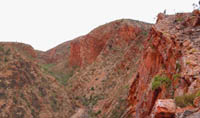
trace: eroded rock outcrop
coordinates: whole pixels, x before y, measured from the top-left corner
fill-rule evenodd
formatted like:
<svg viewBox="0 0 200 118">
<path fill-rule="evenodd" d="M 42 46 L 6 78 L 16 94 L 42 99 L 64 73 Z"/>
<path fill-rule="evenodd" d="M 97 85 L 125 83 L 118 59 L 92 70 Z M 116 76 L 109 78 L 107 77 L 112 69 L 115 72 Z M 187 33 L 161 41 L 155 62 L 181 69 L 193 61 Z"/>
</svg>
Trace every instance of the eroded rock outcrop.
<svg viewBox="0 0 200 118">
<path fill-rule="evenodd" d="M 109 40 L 115 39 L 119 39 L 123 38 L 123 41 L 119 40 L 114 43 L 118 43 L 117 44 L 122 46 L 124 42 L 129 42 L 134 39 L 135 39 L 141 30 L 138 25 L 133 26 L 130 20 L 119 20 L 101 26 L 92 31 L 88 34 L 84 36 L 79 37 L 71 41 L 67 42 L 66 42 L 50 50 L 45 53 L 43 53 L 43 57 L 47 62 L 48 63 L 54 63 L 64 60 L 62 59 L 68 60 L 69 65 L 72 66 L 84 66 L 90 64 L 95 61 L 97 57 L 100 53 L 105 47 L 108 43 Z M 110 42 L 110 48 L 112 48 L 112 42 Z M 118 33 L 117 37 L 114 36 Z"/>
<path fill-rule="evenodd" d="M 177 107 L 180 107 L 180 101 L 187 98 L 188 96 L 191 97 L 191 104 L 193 99 L 198 96 L 197 93 L 200 90 L 198 85 L 200 68 L 199 63 L 199 41 L 198 39 L 200 35 L 199 30 L 199 11 L 195 11 L 192 13 L 184 13 L 173 15 L 166 15 L 160 14 L 156 24 L 152 28 L 152 29 L 149 35 L 147 46 L 143 54 L 141 61 L 141 65 L 136 76 L 134 76 L 132 85 L 130 90 L 128 99 L 131 107 L 129 111 L 132 115 L 132 117 L 141 118 L 149 118 L 152 113 L 153 108 L 157 99 L 167 99 L 171 98 L 176 100 Z M 185 103 L 185 100 L 181 105 L 185 104 L 189 105 L 190 103 Z"/>
<path fill-rule="evenodd" d="M 175 118 L 176 106 L 175 101 L 172 99 L 158 99 L 155 104 L 154 107 L 152 114 L 152 118 Z"/>
<path fill-rule="evenodd" d="M 151 34 L 148 41 L 152 41 L 147 47 L 146 51 L 145 51 L 141 60 L 141 66 L 137 75 L 134 79 L 134 81 L 132 85 L 129 93 L 129 97 L 128 99 L 133 107 L 132 109 L 135 115 L 135 117 L 142 118 L 147 117 L 145 116 L 150 116 L 151 112 L 156 100 L 159 98 L 171 97 L 171 96 L 168 91 L 162 87 L 155 90 L 152 90 L 152 88 L 151 84 L 154 76 L 158 74 L 165 74 L 168 78 L 172 77 L 172 74 L 176 72 L 176 61 L 180 56 L 179 47 L 170 39 L 175 37 L 167 37 L 162 34 L 163 33 L 157 32 L 153 27 Z M 172 90 L 174 88 L 170 88 L 172 92 Z M 165 45 L 167 44 L 168 46 Z"/>
</svg>

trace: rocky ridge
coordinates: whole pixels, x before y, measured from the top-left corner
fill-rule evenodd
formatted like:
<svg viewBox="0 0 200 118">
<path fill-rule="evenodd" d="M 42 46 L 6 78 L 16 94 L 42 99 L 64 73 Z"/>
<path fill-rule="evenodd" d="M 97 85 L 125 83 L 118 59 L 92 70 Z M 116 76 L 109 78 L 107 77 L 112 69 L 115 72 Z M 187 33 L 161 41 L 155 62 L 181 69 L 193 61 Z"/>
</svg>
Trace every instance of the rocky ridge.
<svg viewBox="0 0 200 118">
<path fill-rule="evenodd" d="M 146 48 L 144 52 L 143 56 L 141 60 L 141 66 L 136 76 L 133 78 L 134 80 L 130 90 L 128 99 L 131 107 L 130 111 L 133 117 L 144 118 L 152 117 L 153 109 L 157 100 L 162 99 L 174 99 L 177 107 L 177 111 L 175 112 L 173 116 L 165 116 L 162 118 L 168 118 L 175 117 L 179 118 L 186 110 L 187 112 L 187 106 L 191 106 L 189 109 L 194 109 L 199 107 L 197 106 L 192 106 L 193 102 L 198 96 L 199 88 L 200 86 L 198 85 L 200 68 L 199 63 L 199 28 L 199 11 L 197 10 L 192 13 L 181 13 L 174 15 L 170 15 L 168 16 L 160 13 L 157 22 L 152 28 L 151 32 L 148 39 L 149 44 Z M 186 117 L 190 117 L 193 115 L 191 114 Z M 161 114 L 167 114 L 167 111 Z M 156 113 L 154 116 L 156 117 Z"/>
<path fill-rule="evenodd" d="M 31 52 L 32 47 L 27 46 L 23 44 L 9 43 L 0 43 L 0 101 L 0 117 L 3 118 L 36 118 L 40 117 L 43 118 L 45 117 L 52 118 L 56 117 L 63 118 L 69 117 L 71 113 L 70 110 L 72 106 L 66 93 L 64 87 L 60 86 L 56 80 L 56 79 L 51 76 L 46 74 L 33 58 L 28 55 L 32 55 L 32 53 L 25 53 L 29 50 L 25 50 L 23 53 L 20 51 L 21 47 L 25 47 L 25 49 L 30 48 Z"/>
<path fill-rule="evenodd" d="M 39 51 L 35 51 L 31 46 L 19 43 L 0 43 L 0 111 L 0 117 L 5 118 L 24 118 L 28 117 L 37 118 L 109 118 L 199 118 L 200 116 L 200 41 L 199 37 L 200 33 L 200 11 L 196 10 L 191 13 L 178 13 L 174 15 L 159 14 L 155 25 L 127 19 L 118 20 L 101 26 L 95 29 L 88 34 L 77 38 L 59 45 L 46 52 Z"/>
</svg>

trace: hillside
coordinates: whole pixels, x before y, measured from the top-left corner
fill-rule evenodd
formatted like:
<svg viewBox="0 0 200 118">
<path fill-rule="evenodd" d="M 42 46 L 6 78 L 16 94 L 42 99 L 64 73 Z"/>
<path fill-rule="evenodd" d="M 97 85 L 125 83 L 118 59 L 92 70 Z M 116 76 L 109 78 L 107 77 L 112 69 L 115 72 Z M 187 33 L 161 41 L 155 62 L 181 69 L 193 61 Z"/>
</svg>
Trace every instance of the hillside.
<svg viewBox="0 0 200 118">
<path fill-rule="evenodd" d="M 8 42 L 0 43 L 0 118 L 199 118 L 200 116 L 200 20 L 200 10 L 195 10 L 191 13 L 178 13 L 174 15 L 158 14 L 158 18 L 155 25 L 129 19 L 122 19 L 111 22 L 98 27 L 87 34 L 61 44 L 45 52 L 41 51 L 35 50 L 29 45 L 20 43 Z"/>
<path fill-rule="evenodd" d="M 70 116 L 71 112 L 72 106 L 66 93 L 65 92 L 65 88 L 59 85 L 53 77 L 45 73 L 42 68 L 38 65 L 36 61 L 34 61 L 34 56 L 36 57 L 35 53 L 32 47 L 24 44 L 8 43 L 0 43 L 0 101 L 0 117 L 3 118 L 43 118 L 47 117 L 50 118 L 65 118 Z"/>
<path fill-rule="evenodd" d="M 81 69 L 73 75 L 70 79 L 67 84 L 68 88 L 67 89 L 70 97 L 80 104 L 79 108 L 85 109 L 88 111 L 88 115 L 92 118 L 98 117 L 101 118 L 116 118 L 121 116 L 125 112 L 127 105 L 126 99 L 128 94 L 129 87 L 132 82 L 131 78 L 137 70 L 138 64 L 138 60 L 140 57 L 144 46 L 144 42 L 150 29 L 151 25 L 133 21 L 129 20 L 120 20 L 122 21 L 117 21 L 107 25 L 111 30 L 103 30 L 104 26 L 96 30 L 96 32 L 99 30 L 104 31 L 108 31 L 104 34 L 108 37 L 106 42 L 101 51 L 96 58 L 93 63 Z M 104 40 L 104 35 L 96 37 L 103 37 L 99 40 Z M 115 29 L 112 28 L 108 25 L 114 25 Z M 87 54 L 89 58 L 91 56 Z"/>
<path fill-rule="evenodd" d="M 49 70 L 51 74 L 57 78 L 65 78 L 64 82 L 66 82 L 73 74 L 75 72 L 79 70 L 85 70 L 82 68 L 84 68 L 94 63 L 96 60 L 103 52 L 107 54 L 108 53 L 113 53 L 109 56 L 118 55 L 114 53 L 118 53 L 123 50 L 120 49 L 131 45 L 135 39 L 144 39 L 147 35 L 151 25 L 137 21 L 125 19 L 123 20 L 118 20 L 101 26 L 91 31 L 91 32 L 84 36 L 79 37 L 73 40 L 65 42 L 51 49 L 46 52 L 39 53 L 39 60 L 41 60 L 43 66 Z M 104 48 L 108 48 L 109 45 L 110 50 Z M 139 42 L 138 44 L 142 42 L 138 41 Z M 67 83 L 62 83 L 65 84 Z"/>
<path fill-rule="evenodd" d="M 123 114 L 127 106 L 126 97 L 128 94 L 128 89 L 131 83 L 131 76 L 136 72 L 138 60 L 144 46 L 144 39 L 146 38 L 151 26 L 150 24 L 144 23 L 137 21 L 125 19 L 123 20 L 118 20 L 101 26 L 95 29 L 85 36 L 79 37 L 71 41 L 66 42 L 44 53 L 43 54 L 45 58 L 49 73 L 50 73 L 60 81 L 66 88 L 68 94 L 73 103 L 77 106 L 76 108 L 77 110 L 82 109 L 84 110 L 83 115 L 87 115 L 89 117 L 118 117 Z M 114 90 L 112 96 L 108 94 L 112 90 Z"/>
<path fill-rule="evenodd" d="M 84 117 L 106 117 L 107 115 L 110 117 L 119 117 L 125 111 L 127 106 L 126 97 L 128 94 L 128 89 L 131 83 L 130 77 L 133 75 L 136 70 L 138 61 L 141 52 L 144 46 L 144 41 L 152 25 L 137 21 L 124 19 L 122 20 L 118 20 L 101 26 L 95 29 L 88 34 L 77 38 L 59 45 L 45 52 L 35 50 L 29 45 L 18 43 L 1 43 L 1 76 L 2 88 L 2 92 L 2 117 L 18 117 L 20 118 L 31 117 L 35 118 L 40 117 L 49 117 L 68 118 L 70 117 L 75 118 L 79 116 Z M 115 97 L 109 95 L 109 91 L 113 88 L 115 89 Z M 121 112 L 115 115 L 115 112 Z M 105 106 L 106 109 L 101 111 Z M 105 110 L 109 109 L 106 114 Z M 77 88 L 78 85 L 83 86 Z M 119 110 L 114 107 L 119 107 Z M 115 105 L 108 105 L 110 104 L 117 104 Z M 120 68 L 121 72 L 117 69 Z M 118 106 L 122 104 L 124 106 Z"/>
</svg>

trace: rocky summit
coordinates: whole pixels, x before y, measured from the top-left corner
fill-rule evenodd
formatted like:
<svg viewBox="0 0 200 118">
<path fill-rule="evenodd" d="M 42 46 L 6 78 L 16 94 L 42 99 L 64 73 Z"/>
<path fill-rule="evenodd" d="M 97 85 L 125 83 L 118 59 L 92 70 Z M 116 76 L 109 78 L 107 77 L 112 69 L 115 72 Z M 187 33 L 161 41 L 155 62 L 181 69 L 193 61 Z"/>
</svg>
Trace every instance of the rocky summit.
<svg viewBox="0 0 200 118">
<path fill-rule="evenodd" d="M 103 25 L 93 30 L 89 33 L 72 40 L 63 43 L 45 52 L 33 49 L 30 45 L 13 42 L 0 42 L 0 118 L 200 118 L 200 10 L 195 10 L 191 13 L 178 13 L 174 15 L 158 14 L 157 20 L 155 24 L 151 24 L 129 19 L 123 19 L 114 21 Z"/>
</svg>

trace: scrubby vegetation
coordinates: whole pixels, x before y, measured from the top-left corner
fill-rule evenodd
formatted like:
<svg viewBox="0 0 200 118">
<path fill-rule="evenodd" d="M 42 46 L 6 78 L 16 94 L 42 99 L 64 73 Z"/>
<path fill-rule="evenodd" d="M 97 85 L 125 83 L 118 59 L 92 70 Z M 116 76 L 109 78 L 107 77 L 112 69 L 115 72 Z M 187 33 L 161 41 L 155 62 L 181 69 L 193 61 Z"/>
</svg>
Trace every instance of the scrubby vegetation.
<svg viewBox="0 0 200 118">
<path fill-rule="evenodd" d="M 168 88 L 171 84 L 171 81 L 167 76 L 163 75 L 162 76 L 160 75 L 156 75 L 153 80 L 152 85 L 152 90 L 153 90 L 157 89 L 163 85 L 166 85 L 164 86 Z"/>
<path fill-rule="evenodd" d="M 123 114 L 125 111 L 126 106 L 127 108 L 127 101 L 124 99 L 118 99 L 117 105 L 116 106 L 114 110 L 113 110 L 110 118 L 120 118 Z M 105 118 L 106 118 L 106 117 L 105 116 Z"/>
<path fill-rule="evenodd" d="M 58 80 L 60 84 L 65 85 L 67 85 L 67 82 L 69 79 L 70 78 L 73 76 L 74 71 L 71 71 L 65 74 L 61 73 L 60 73 L 58 77 L 58 74 L 54 74 L 53 76 Z"/>
<path fill-rule="evenodd" d="M 4 52 L 4 49 L 1 45 L 0 47 L 0 51 L 3 52 Z"/>
<path fill-rule="evenodd" d="M 173 75 L 173 79 L 176 80 L 176 79 L 181 77 L 182 76 L 178 73 Z"/>
<path fill-rule="evenodd" d="M 176 71 L 179 72 L 181 71 L 181 65 L 178 63 L 176 63 Z"/>
<path fill-rule="evenodd" d="M 9 47 L 8 50 L 4 53 L 7 55 L 9 55 L 11 50 L 10 49 Z"/>
<path fill-rule="evenodd" d="M 193 101 L 195 98 L 196 97 L 195 94 L 191 94 L 189 95 L 185 95 L 176 97 L 175 99 L 176 105 L 181 107 L 185 107 L 189 105 L 193 105 Z"/>
<path fill-rule="evenodd" d="M 191 105 L 193 105 L 193 102 L 195 98 L 200 96 L 200 91 L 196 92 L 198 93 L 188 94 L 186 94 L 182 96 L 179 96 L 175 97 L 175 101 L 177 105 L 177 106 L 181 107 L 185 107 Z"/>
<path fill-rule="evenodd" d="M 184 21 L 184 18 L 180 17 L 177 17 L 175 20 L 175 22 L 180 22 Z"/>
<path fill-rule="evenodd" d="M 51 69 L 54 65 L 55 67 L 55 64 L 44 64 L 40 66 L 42 67 L 41 68 L 47 73 L 50 74 L 54 77 L 55 77 L 58 82 L 63 85 L 66 85 L 68 80 L 70 79 L 68 78 L 71 78 L 73 76 L 74 72 L 73 70 L 70 71 L 65 73 L 59 72 L 61 73 L 51 71 Z M 73 69 L 76 69 L 74 66 Z"/>
</svg>

